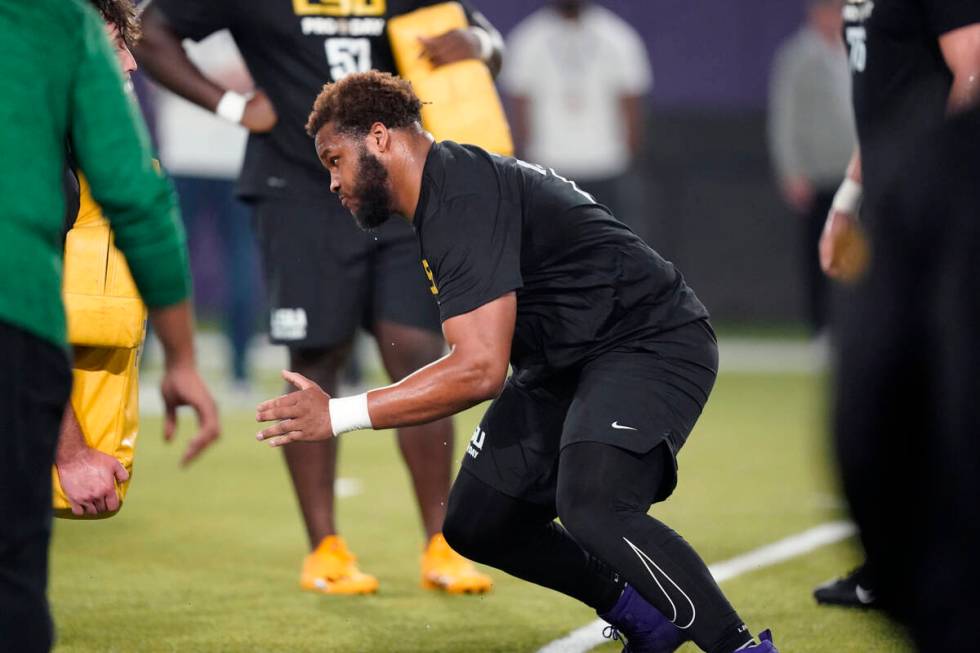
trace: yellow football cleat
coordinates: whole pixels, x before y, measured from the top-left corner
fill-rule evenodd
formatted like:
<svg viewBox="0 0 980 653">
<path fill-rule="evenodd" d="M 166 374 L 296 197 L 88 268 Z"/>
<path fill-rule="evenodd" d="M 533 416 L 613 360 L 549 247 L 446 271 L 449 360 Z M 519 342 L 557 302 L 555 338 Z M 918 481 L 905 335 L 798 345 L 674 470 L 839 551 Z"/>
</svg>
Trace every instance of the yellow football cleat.
<svg viewBox="0 0 980 653">
<path fill-rule="evenodd" d="M 332 535 L 324 538 L 314 551 L 305 557 L 300 581 L 301 589 L 327 594 L 344 595 L 369 594 L 376 592 L 379 586 L 378 579 L 359 570 L 356 563 L 356 557 L 350 552 L 341 536 Z"/>
<path fill-rule="evenodd" d="M 490 577 L 477 571 L 472 562 L 455 552 L 448 544 L 442 534 L 438 533 L 432 537 L 421 559 L 422 577 L 421 583 L 423 588 L 442 590 L 451 594 L 474 593 L 486 593 L 494 586 Z"/>
</svg>

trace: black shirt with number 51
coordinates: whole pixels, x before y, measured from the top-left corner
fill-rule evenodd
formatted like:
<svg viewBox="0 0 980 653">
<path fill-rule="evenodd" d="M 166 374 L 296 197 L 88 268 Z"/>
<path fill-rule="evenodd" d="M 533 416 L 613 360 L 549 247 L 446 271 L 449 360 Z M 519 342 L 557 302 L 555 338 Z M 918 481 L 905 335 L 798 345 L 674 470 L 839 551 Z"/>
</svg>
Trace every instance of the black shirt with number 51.
<svg viewBox="0 0 980 653">
<path fill-rule="evenodd" d="M 257 86 L 268 94 L 278 114 L 278 125 L 268 134 L 250 136 L 238 190 L 246 196 L 329 194 L 328 184 L 305 127 L 314 100 L 324 84 L 338 80 L 351 73 L 372 70 L 396 73 L 387 33 L 387 19 L 445 0 L 153 0 L 179 36 L 196 41 L 224 28 L 230 31 Z M 467 0 L 461 2 L 472 22 L 472 9 Z"/>
</svg>

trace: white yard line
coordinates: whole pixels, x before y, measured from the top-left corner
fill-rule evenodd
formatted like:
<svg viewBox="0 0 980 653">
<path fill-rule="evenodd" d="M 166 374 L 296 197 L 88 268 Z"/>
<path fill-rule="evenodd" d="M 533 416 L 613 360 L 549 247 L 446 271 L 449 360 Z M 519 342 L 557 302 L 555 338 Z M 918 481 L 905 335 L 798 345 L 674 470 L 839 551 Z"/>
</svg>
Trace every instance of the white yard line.
<svg viewBox="0 0 980 653">
<path fill-rule="evenodd" d="M 819 372 L 825 368 L 828 356 L 827 342 L 781 338 L 723 337 L 719 344 L 721 372 L 754 373 L 806 373 Z M 203 371 L 227 375 L 228 344 L 221 334 L 213 332 L 199 332 L 195 337 L 199 365 Z M 271 345 L 265 336 L 261 335 L 254 338 L 250 347 L 250 365 L 256 372 L 277 372 L 287 365 L 286 347 Z M 376 346 L 372 341 L 358 339 L 357 344 L 365 373 L 380 372 L 381 365 Z M 159 368 L 161 361 L 160 344 L 154 341 L 146 347 L 144 354 L 150 367 Z"/>
<path fill-rule="evenodd" d="M 838 542 L 855 534 L 856 530 L 852 523 L 844 521 L 826 523 L 746 553 L 731 559 L 710 565 L 709 569 L 719 583 L 759 569 L 765 568 L 808 553 L 824 546 Z M 599 619 L 573 631 L 566 636 L 544 646 L 536 653 L 585 653 L 608 640 L 602 636 L 602 630 L 607 625 L 605 621 Z"/>
</svg>

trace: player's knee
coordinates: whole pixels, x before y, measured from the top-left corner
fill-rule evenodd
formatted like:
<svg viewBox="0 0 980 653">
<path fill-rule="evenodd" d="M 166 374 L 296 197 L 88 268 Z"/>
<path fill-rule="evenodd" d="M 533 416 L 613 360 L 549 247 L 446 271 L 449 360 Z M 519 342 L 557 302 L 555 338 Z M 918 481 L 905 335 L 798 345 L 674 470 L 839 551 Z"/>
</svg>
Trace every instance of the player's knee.
<svg viewBox="0 0 980 653">
<path fill-rule="evenodd" d="M 487 530 L 472 513 L 452 504 L 451 503 L 443 525 L 443 534 L 448 544 L 458 553 L 472 560 L 479 562 L 485 562 L 487 555 L 484 547 L 491 538 Z"/>
<path fill-rule="evenodd" d="M 591 497 L 582 493 L 566 491 L 559 493 L 556 499 L 558 515 L 564 528 L 571 534 L 573 538 L 589 551 L 595 552 L 600 545 L 603 533 L 611 531 L 614 519 L 612 514 L 604 502 L 595 497 Z"/>
</svg>

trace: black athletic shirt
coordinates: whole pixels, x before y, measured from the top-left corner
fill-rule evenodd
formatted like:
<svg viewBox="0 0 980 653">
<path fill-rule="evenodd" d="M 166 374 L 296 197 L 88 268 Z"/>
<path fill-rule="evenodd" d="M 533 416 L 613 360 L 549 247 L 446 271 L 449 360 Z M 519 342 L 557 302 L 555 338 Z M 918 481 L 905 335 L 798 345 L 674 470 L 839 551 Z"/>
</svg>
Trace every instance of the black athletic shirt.
<svg viewBox="0 0 980 653">
<path fill-rule="evenodd" d="M 953 77 L 945 62 L 938 43 L 939 37 L 948 32 L 980 21 L 980 0 L 847 0 L 844 10 L 844 36 L 849 52 L 855 114 L 862 157 L 862 170 L 866 189 L 872 197 L 882 192 L 882 180 L 887 177 L 896 153 L 894 148 L 898 140 L 909 142 L 942 122 Z"/>
<path fill-rule="evenodd" d="M 238 189 L 243 196 L 295 195 L 313 192 L 328 193 L 328 185 L 311 140 L 305 133 L 305 125 L 315 98 L 324 84 L 341 79 L 348 74 L 372 69 L 396 73 L 386 29 L 388 19 L 444 0 L 153 0 L 179 37 L 198 41 L 221 29 L 230 30 L 257 86 L 268 94 L 279 116 L 279 122 L 268 135 L 250 135 Z M 472 22 L 472 9 L 465 0 L 461 2 Z"/>
<path fill-rule="evenodd" d="M 444 141 L 433 146 L 425 163 L 420 198 L 413 222 L 420 243 L 424 267 L 444 320 L 473 310 L 516 289 L 517 314 L 511 361 L 519 378 L 525 381 L 543 379 L 554 372 L 571 369 L 606 351 L 655 351 L 652 341 L 660 333 L 708 316 L 707 311 L 671 263 L 665 260 L 574 183 L 541 166 L 490 154 L 475 146 Z"/>
</svg>

